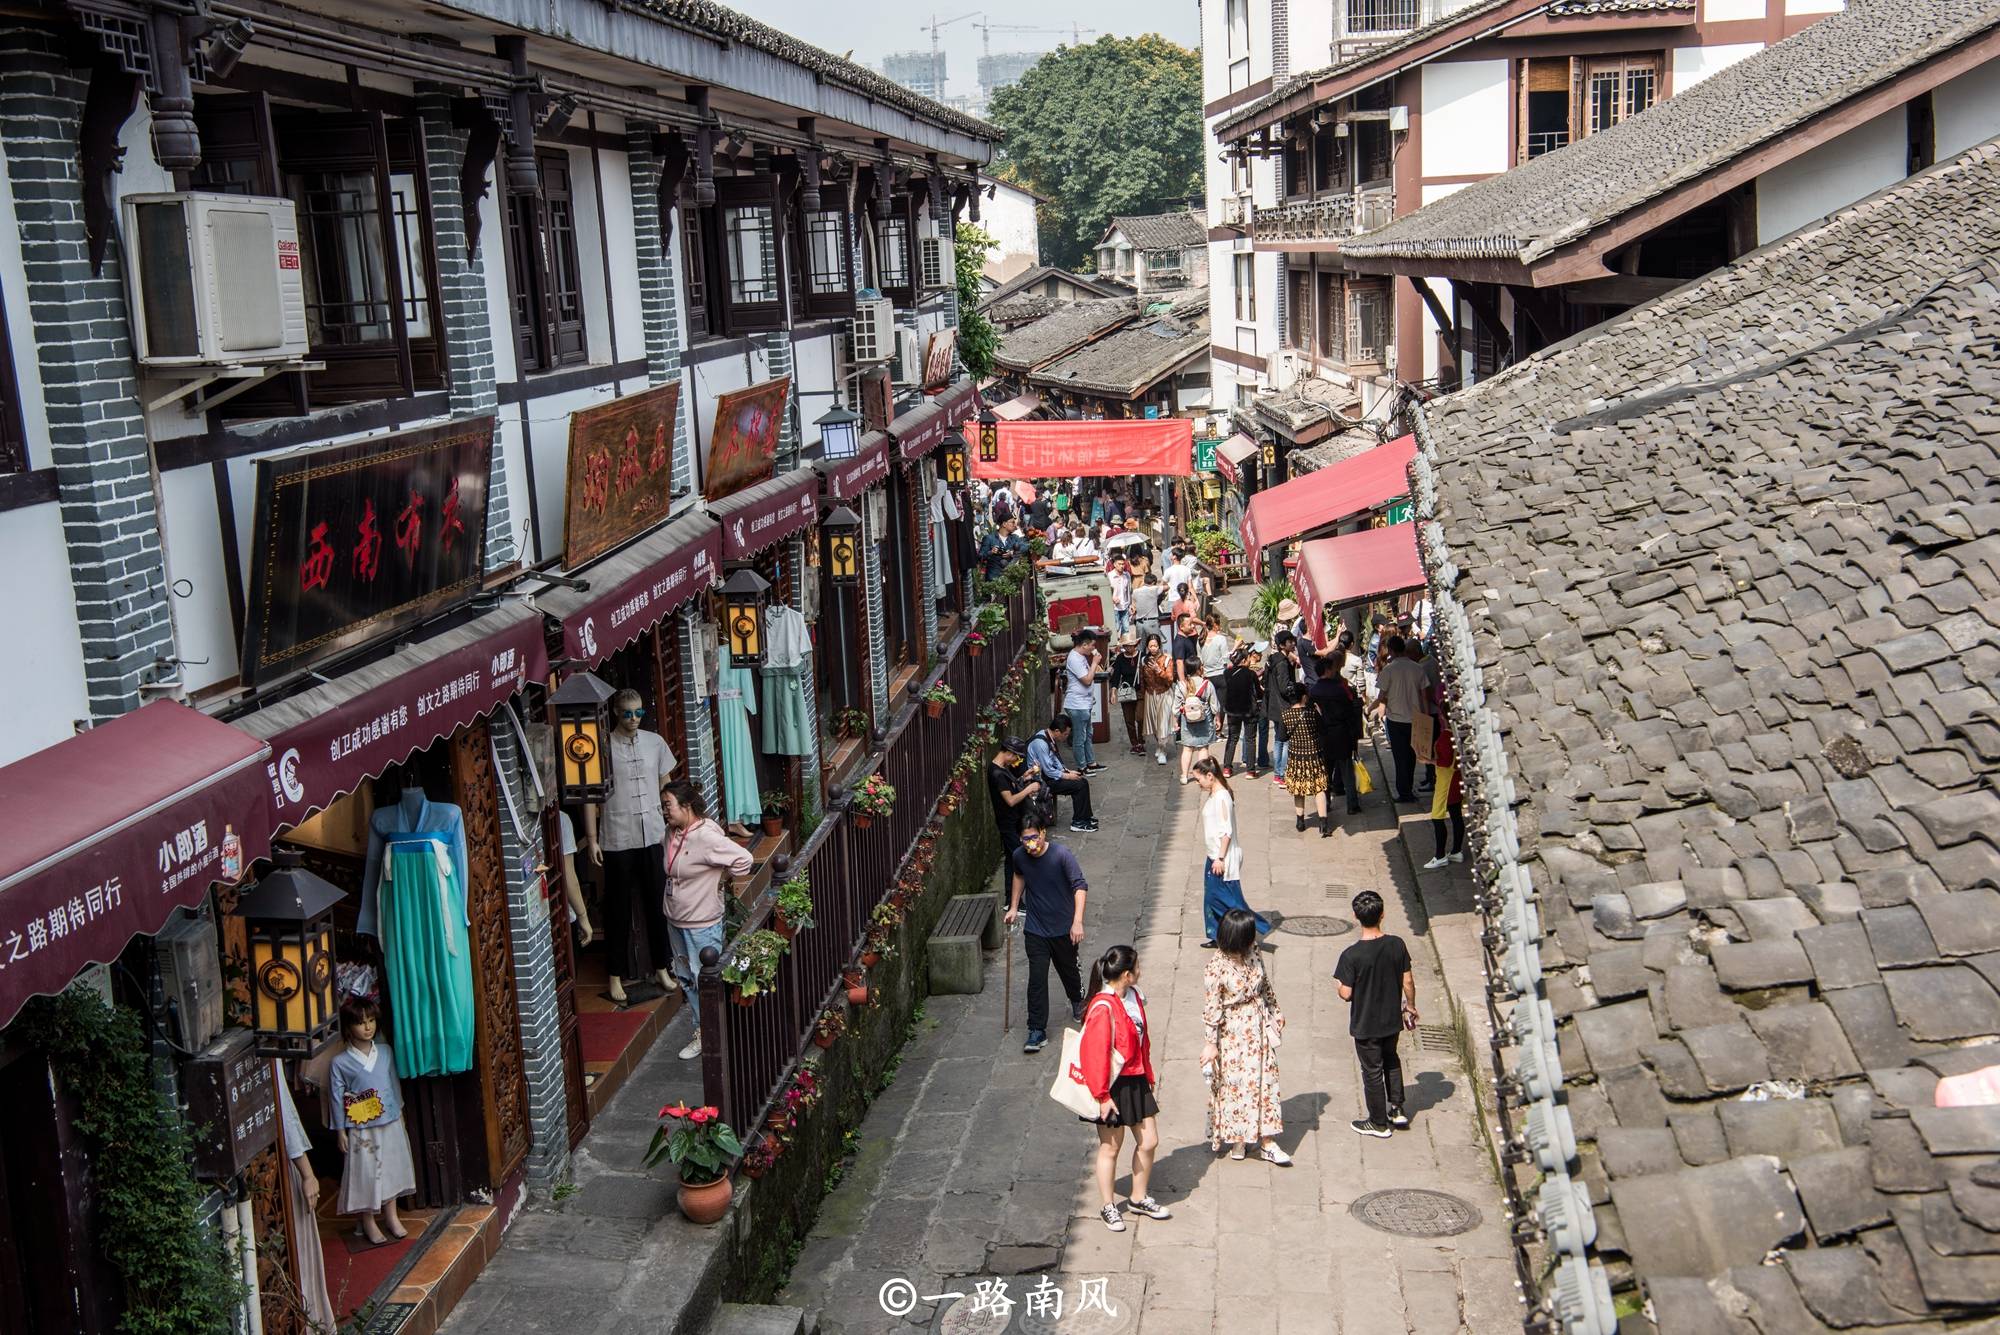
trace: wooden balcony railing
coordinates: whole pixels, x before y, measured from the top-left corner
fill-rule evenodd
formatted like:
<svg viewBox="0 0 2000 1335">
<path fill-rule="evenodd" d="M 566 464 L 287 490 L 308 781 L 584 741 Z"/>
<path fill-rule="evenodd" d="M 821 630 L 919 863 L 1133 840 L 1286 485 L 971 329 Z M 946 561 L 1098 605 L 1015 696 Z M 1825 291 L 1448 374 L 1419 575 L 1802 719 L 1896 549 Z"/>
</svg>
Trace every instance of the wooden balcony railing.
<svg viewBox="0 0 2000 1335">
<path fill-rule="evenodd" d="M 1254 241 L 1301 241 L 1324 240 L 1336 242 L 1353 234 L 1355 198 L 1350 192 L 1256 208 L 1250 221 Z"/>
</svg>

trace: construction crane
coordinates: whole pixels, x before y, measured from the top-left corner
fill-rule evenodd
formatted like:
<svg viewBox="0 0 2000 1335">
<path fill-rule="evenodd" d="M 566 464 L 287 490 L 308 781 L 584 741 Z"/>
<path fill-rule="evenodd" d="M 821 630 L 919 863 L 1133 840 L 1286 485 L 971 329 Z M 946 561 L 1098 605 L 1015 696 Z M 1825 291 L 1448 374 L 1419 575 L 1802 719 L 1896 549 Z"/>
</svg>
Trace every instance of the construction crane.
<svg viewBox="0 0 2000 1335">
<path fill-rule="evenodd" d="M 944 94 L 943 64 L 940 37 L 942 30 L 964 20 L 984 17 L 983 11 L 973 11 L 940 22 L 934 12 L 930 23 L 921 27 L 929 31 L 931 38 L 931 60 L 933 96 L 942 101 Z"/>
<path fill-rule="evenodd" d="M 1099 30 L 1082 28 L 1074 24 L 1067 27 L 1054 27 L 980 23 L 972 25 L 982 31 L 982 54 L 990 56 L 990 34 L 995 31 L 1007 33 L 1071 33 L 1073 45 L 1081 45 L 1081 36 L 1086 33 L 1096 35 Z"/>
</svg>

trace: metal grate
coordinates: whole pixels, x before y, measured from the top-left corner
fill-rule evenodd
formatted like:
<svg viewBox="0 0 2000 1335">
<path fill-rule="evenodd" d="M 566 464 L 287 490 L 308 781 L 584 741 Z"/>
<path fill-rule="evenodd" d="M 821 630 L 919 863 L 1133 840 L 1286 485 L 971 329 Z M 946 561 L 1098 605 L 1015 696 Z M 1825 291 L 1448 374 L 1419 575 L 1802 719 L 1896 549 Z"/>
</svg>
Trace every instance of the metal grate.
<svg viewBox="0 0 2000 1335">
<path fill-rule="evenodd" d="M 1274 930 L 1302 936 L 1329 937 L 1342 935 L 1354 930 L 1354 923 L 1344 918 L 1328 915 L 1289 915 L 1281 918 Z"/>
<path fill-rule="evenodd" d="M 1365 1194 L 1350 1205 L 1349 1213 L 1358 1220 L 1380 1231 L 1411 1237 L 1446 1237 L 1468 1232 L 1479 1225 L 1482 1217 L 1478 1209 L 1467 1201 L 1447 1193 L 1421 1189 L 1390 1189 Z"/>
<path fill-rule="evenodd" d="M 1450 1025 L 1418 1024 L 1416 1032 L 1418 1044 L 1420 1050 L 1454 1054 L 1457 1050 L 1456 1034 Z"/>
</svg>

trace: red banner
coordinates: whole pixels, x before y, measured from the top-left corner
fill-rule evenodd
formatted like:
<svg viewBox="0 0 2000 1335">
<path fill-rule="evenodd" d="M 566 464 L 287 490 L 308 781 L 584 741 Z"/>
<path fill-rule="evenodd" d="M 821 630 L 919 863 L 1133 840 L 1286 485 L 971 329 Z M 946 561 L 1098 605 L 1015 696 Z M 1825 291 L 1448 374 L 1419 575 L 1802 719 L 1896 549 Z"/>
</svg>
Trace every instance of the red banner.
<svg viewBox="0 0 2000 1335">
<path fill-rule="evenodd" d="M 979 479 L 998 480 L 1061 477 L 1192 476 L 1193 421 L 1186 419 L 1110 421 L 1039 421 L 1003 422 L 997 425 L 998 447 L 996 460 L 986 461 L 973 451 L 973 475 Z M 978 441 L 978 424 L 968 422 L 964 428 L 968 441 Z"/>
</svg>

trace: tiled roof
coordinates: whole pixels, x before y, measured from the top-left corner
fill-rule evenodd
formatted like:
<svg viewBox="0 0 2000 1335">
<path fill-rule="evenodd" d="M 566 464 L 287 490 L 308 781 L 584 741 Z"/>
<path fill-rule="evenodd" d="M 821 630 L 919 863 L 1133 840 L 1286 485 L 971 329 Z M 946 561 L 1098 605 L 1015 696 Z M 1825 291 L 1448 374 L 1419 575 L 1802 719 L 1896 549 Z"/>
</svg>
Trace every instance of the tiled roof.
<svg viewBox="0 0 2000 1335">
<path fill-rule="evenodd" d="M 1358 407 L 1359 395 L 1357 390 L 1312 376 L 1304 376 L 1280 393 L 1257 397 L 1252 404 L 1254 411 L 1266 422 L 1292 438 L 1317 425 L 1328 423 L 1345 416 L 1347 408 Z"/>
<path fill-rule="evenodd" d="M 1344 429 L 1314 445 L 1290 450 L 1286 456 L 1287 468 L 1293 477 L 1322 469 L 1356 456 L 1382 444 L 1382 439 L 1372 428 L 1357 426 Z"/>
<path fill-rule="evenodd" d="M 1138 312 L 1134 299 L 1122 297 L 1064 305 L 1036 321 L 1003 331 L 995 354 L 995 366 L 1004 370 L 1031 371 L 1128 320 Z"/>
<path fill-rule="evenodd" d="M 1028 377 L 1033 384 L 1059 389 L 1089 391 L 1131 397 L 1156 384 L 1192 358 L 1205 356 L 1209 345 L 1208 294 L 1205 288 L 1190 291 L 1174 301 L 1170 311 L 1139 319 L 1042 367 Z"/>
<path fill-rule="evenodd" d="M 856 89 L 874 99 L 940 125 L 986 140 L 997 141 L 1003 136 L 1000 128 L 915 93 L 874 70 L 842 58 L 710 0 L 632 0 L 635 7 L 730 42 L 739 42 Z"/>
<path fill-rule="evenodd" d="M 1005 326 L 1018 325 L 1050 314 L 1064 304 L 1047 296 L 1030 294 L 1013 296 L 996 301 L 992 300 L 982 303 L 980 310 L 995 324 Z"/>
<path fill-rule="evenodd" d="M 1165 214 L 1113 217 L 1105 230 L 1106 239 L 1114 231 L 1122 232 L 1129 243 L 1138 250 L 1181 250 L 1205 245 L 1207 237 L 1206 217 L 1201 213 L 1183 209 Z"/>
<path fill-rule="evenodd" d="M 1695 0 L 1555 0 L 1546 11 L 1550 18 L 1586 17 L 1604 14 L 1673 11 L 1692 11 L 1696 8 Z"/>
<path fill-rule="evenodd" d="M 985 299 L 989 303 L 1001 301 L 1054 277 L 1073 285 L 1084 291 L 1097 293 L 1105 297 L 1118 296 L 1129 290 L 1103 281 L 1093 275 L 1077 273 L 1050 265 L 1033 265 L 995 288 Z"/>
<path fill-rule="evenodd" d="M 2000 23 L 2000 0 L 1851 0 L 1844 12 L 1829 15 L 1782 42 L 1727 67 L 1634 117 L 1453 193 L 1370 233 L 1342 242 L 1342 253 L 1361 258 L 1506 259 L 1532 262 L 1912 67 Z"/>
<path fill-rule="evenodd" d="M 1990 143 L 1415 414 L 1422 447 L 1413 478 L 1479 857 L 1493 884 L 1509 885 L 1516 860 L 1496 830 L 1511 825 L 1539 907 L 1540 992 L 1553 1014 L 1564 1104 L 1580 1148 L 1565 1166 L 1594 1208 L 1594 1255 L 1616 1283 L 1641 1285 L 1660 1334 L 1771 1335 L 1863 1326 L 1911 1334 L 2000 1309 L 2000 1107 L 1935 1108 L 1936 1081 L 2000 1059 L 2000 468 L 2000 143 Z"/>
</svg>

